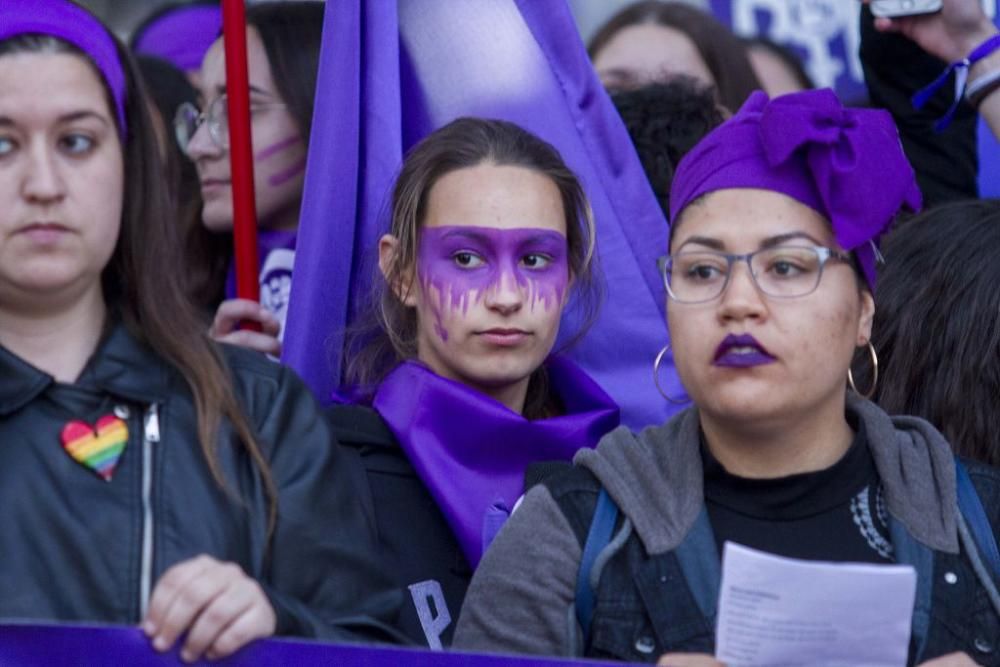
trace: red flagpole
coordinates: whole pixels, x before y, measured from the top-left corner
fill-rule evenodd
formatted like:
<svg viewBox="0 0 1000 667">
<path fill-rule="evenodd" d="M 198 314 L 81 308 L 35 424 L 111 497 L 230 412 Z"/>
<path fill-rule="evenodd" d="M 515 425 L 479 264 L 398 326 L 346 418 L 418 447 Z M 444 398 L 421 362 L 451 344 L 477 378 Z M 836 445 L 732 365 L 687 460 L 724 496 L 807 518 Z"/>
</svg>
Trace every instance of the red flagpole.
<svg viewBox="0 0 1000 667">
<path fill-rule="evenodd" d="M 233 222 L 234 252 L 237 298 L 259 301 L 258 256 L 253 161 L 250 122 L 245 10 L 244 0 L 222 0 L 224 47 L 225 45 L 231 176 L 234 218 Z"/>
</svg>

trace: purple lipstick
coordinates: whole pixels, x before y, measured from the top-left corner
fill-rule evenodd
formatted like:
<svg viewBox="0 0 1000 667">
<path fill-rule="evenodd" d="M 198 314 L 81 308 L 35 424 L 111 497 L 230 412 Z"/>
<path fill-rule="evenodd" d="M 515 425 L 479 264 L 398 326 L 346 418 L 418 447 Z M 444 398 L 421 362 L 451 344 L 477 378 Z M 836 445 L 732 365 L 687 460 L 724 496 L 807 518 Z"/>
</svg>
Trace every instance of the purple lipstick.
<svg viewBox="0 0 1000 667">
<path fill-rule="evenodd" d="M 716 350 L 714 357 L 713 364 L 718 367 L 737 368 L 749 368 L 771 363 L 776 360 L 754 337 L 748 334 L 735 335 L 729 334 L 720 344 Z"/>
</svg>

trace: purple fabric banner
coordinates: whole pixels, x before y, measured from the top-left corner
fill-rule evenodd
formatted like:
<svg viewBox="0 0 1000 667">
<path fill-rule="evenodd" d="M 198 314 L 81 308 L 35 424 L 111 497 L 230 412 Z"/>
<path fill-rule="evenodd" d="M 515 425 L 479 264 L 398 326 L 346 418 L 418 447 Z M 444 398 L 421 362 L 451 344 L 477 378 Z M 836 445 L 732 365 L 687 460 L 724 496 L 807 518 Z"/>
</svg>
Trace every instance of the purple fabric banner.
<svg viewBox="0 0 1000 667">
<path fill-rule="evenodd" d="M 601 317 L 582 342 L 567 353 L 622 406 L 623 423 L 635 428 L 664 421 L 678 408 L 659 397 L 652 380 L 652 361 L 668 339 L 664 316 L 665 292 L 656 270 L 656 257 L 666 253 L 667 227 L 622 123 L 593 71 L 565 0 L 498 0 L 401 0 L 397 3 L 344 0 L 327 4 L 316 107 L 283 359 L 297 370 L 323 402 L 328 402 L 341 370 L 339 335 L 362 303 L 373 278 L 377 238 L 388 226 L 387 210 L 391 186 L 405 150 L 432 130 L 460 116 L 477 115 L 505 119 L 520 124 L 555 145 L 584 184 L 595 212 L 599 255 L 607 288 Z M 684 395 L 668 356 L 661 365 L 661 383 L 670 396 Z M 563 335 L 576 331 L 578 319 L 571 310 L 564 316 Z"/>
<path fill-rule="evenodd" d="M 138 628 L 114 626 L 41 625 L 0 625 L 0 665 L 25 667 L 57 665 L 86 665 L 90 667 L 120 667 L 124 665 L 146 665 L 177 666 L 191 664 L 180 661 L 178 648 L 162 654 L 153 651 L 146 636 Z M 229 658 L 213 662 L 201 661 L 192 664 L 225 667 L 255 667 L 263 665 L 357 665 L 367 667 L 505 667 L 563 667 L 574 664 L 584 664 L 596 667 L 620 667 L 624 664 L 597 661 L 441 652 L 427 650 L 349 645 L 336 645 L 314 642 L 273 639 L 255 642 Z"/>
</svg>

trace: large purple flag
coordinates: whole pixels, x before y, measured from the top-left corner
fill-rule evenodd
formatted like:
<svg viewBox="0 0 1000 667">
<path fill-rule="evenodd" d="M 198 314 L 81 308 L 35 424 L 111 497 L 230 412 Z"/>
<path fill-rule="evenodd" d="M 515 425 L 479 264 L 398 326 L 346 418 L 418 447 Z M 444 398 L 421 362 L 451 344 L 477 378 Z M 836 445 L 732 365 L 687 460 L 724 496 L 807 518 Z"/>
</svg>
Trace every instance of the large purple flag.
<svg viewBox="0 0 1000 667">
<path fill-rule="evenodd" d="M 300 372 L 322 401 L 328 400 L 340 377 L 340 334 L 371 286 L 377 239 L 388 227 L 388 203 L 392 182 L 407 148 L 436 128 L 460 116 L 473 115 L 505 119 L 520 124 L 555 145 L 584 183 L 595 213 L 599 253 L 607 295 L 599 320 L 569 354 L 622 405 L 623 421 L 634 428 L 663 421 L 677 408 L 659 396 L 652 381 L 652 361 L 668 339 L 664 316 L 664 289 L 656 271 L 656 258 L 667 251 L 667 226 L 625 130 L 591 66 L 565 0 L 400 0 L 396 3 L 343 0 L 327 4 L 315 115 L 283 359 Z M 684 395 L 668 354 L 661 365 L 661 385 L 672 397 Z M 576 330 L 575 315 L 568 311 L 562 327 L 566 335 Z"/>
</svg>

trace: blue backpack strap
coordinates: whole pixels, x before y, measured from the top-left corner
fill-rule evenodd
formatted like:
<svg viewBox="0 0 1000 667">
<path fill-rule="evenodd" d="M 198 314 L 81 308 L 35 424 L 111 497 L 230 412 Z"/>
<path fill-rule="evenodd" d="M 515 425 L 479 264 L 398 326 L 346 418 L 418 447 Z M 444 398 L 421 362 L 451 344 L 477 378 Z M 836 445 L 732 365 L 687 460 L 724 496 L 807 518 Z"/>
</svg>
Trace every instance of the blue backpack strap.
<svg viewBox="0 0 1000 667">
<path fill-rule="evenodd" d="M 956 455 L 955 461 L 958 505 L 984 561 L 994 576 L 1000 577 L 1000 552 L 985 510 L 977 493 L 967 470 Z"/>
<path fill-rule="evenodd" d="M 599 493 L 594 513 L 583 551 L 577 578 L 575 602 L 576 616 L 582 631 L 585 646 L 589 638 L 596 591 L 591 587 L 589 579 L 590 573 L 596 559 L 602 550 L 611 540 L 619 509 L 603 486 Z"/>
</svg>

